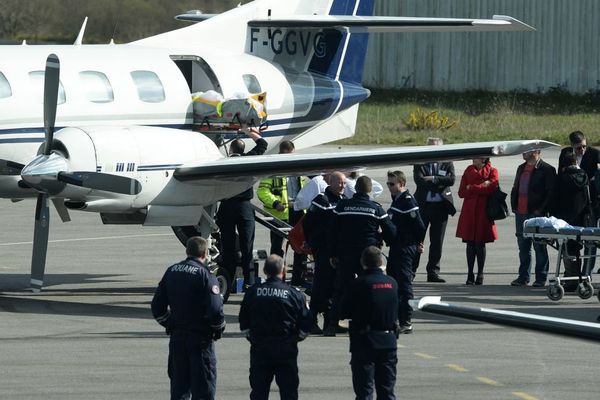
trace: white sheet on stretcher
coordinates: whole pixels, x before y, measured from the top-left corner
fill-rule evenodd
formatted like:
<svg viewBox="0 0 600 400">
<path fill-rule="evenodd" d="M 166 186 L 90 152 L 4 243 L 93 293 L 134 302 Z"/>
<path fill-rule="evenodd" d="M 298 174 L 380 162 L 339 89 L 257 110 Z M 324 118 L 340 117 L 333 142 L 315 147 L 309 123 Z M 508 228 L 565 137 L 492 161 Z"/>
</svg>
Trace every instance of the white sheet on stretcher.
<svg viewBox="0 0 600 400">
<path fill-rule="evenodd" d="M 569 224 L 564 220 L 553 217 L 537 217 L 535 218 L 531 218 L 524 221 L 524 228 L 531 227 L 536 227 L 540 228 L 545 227 L 551 227 L 558 230 L 562 228 L 575 228 Z"/>
</svg>

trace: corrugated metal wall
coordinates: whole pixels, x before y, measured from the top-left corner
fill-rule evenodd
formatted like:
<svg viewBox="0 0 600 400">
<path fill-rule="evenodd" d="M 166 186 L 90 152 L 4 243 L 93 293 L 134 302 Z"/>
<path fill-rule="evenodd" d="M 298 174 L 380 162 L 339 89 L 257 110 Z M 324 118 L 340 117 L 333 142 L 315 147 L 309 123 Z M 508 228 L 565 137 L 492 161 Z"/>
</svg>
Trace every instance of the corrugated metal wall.
<svg viewBox="0 0 600 400">
<path fill-rule="evenodd" d="M 596 0 L 376 0 L 375 15 L 401 16 L 488 18 L 495 14 L 509 15 L 535 27 L 537 32 L 426 33 L 376 34 L 371 36 L 364 80 L 365 85 L 372 87 L 389 88 L 413 88 L 439 90 L 454 90 L 479 89 L 495 91 L 504 91 L 524 89 L 531 92 L 546 91 L 553 87 L 561 87 L 573 93 L 583 93 L 590 90 L 600 90 L 600 1 Z"/>
</svg>

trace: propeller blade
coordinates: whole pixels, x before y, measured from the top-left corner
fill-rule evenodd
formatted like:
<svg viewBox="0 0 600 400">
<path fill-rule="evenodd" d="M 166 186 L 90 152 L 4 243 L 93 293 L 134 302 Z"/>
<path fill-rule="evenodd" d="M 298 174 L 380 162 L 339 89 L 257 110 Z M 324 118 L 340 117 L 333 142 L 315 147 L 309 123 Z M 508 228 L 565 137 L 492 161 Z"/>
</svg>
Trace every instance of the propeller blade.
<svg viewBox="0 0 600 400">
<path fill-rule="evenodd" d="M 131 178 L 111 174 L 92 172 L 76 172 L 60 172 L 58 175 L 58 180 L 70 184 L 96 190 L 100 190 L 128 195 L 136 195 L 140 193 L 142 189 L 142 186 L 140 182 Z"/>
<path fill-rule="evenodd" d="M 65 222 L 69 222 L 71 221 L 69 213 L 67 208 L 64 203 L 64 199 L 60 198 L 53 198 L 52 201 L 60 218 L 63 223 Z"/>
<path fill-rule="evenodd" d="M 50 54 L 47 59 L 46 64 L 44 84 L 44 123 L 45 133 L 44 154 L 49 155 L 51 151 L 55 124 L 58 96 L 59 85 L 60 63 L 58 57 L 54 54 Z"/>
<path fill-rule="evenodd" d="M 24 167 L 24 165 L 22 164 L 6 160 L 0 159 L 0 175 L 20 175 L 21 171 Z"/>
<path fill-rule="evenodd" d="M 32 257 L 31 272 L 31 283 L 32 291 L 39 292 L 43 285 L 46 257 L 48 244 L 49 228 L 49 217 L 48 196 L 45 194 L 39 194 L 37 201 L 35 219 Z"/>
</svg>

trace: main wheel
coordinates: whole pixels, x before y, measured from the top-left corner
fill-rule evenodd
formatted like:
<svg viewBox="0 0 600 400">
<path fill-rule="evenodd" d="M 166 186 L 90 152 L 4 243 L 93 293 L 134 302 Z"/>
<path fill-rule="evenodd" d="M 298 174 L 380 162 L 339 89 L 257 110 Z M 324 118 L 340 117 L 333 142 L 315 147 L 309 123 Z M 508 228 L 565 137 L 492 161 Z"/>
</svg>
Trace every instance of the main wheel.
<svg viewBox="0 0 600 400">
<path fill-rule="evenodd" d="M 564 288 L 559 284 L 553 284 L 555 285 L 550 285 L 547 290 L 547 296 L 550 300 L 555 301 L 559 301 L 564 295 Z"/>
<path fill-rule="evenodd" d="M 588 299 L 592 297 L 594 293 L 594 289 L 591 283 L 587 281 L 586 281 L 579 283 L 579 284 L 576 289 L 576 292 L 578 296 L 582 299 Z"/>
<path fill-rule="evenodd" d="M 224 268 L 219 266 L 213 272 L 219 284 L 220 294 L 221 292 L 224 304 L 228 300 L 232 287 L 231 283 L 232 283 L 230 275 L 228 271 Z"/>
</svg>

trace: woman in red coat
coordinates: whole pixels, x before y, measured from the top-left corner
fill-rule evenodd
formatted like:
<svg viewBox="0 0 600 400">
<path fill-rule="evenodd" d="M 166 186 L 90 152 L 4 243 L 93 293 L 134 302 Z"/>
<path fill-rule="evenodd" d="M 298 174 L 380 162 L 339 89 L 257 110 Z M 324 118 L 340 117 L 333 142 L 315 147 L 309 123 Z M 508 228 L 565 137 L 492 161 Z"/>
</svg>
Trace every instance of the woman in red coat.
<svg viewBox="0 0 600 400">
<path fill-rule="evenodd" d="M 466 250 L 468 273 L 466 284 L 470 285 L 475 284 L 480 286 L 483 282 L 483 272 L 486 254 L 485 243 L 499 239 L 494 221 L 489 218 L 486 211 L 486 205 L 488 197 L 498 186 L 498 170 L 492 167 L 488 157 L 473 159 L 473 164 L 467 167 L 462 177 L 458 194 L 464 200 L 457 227 L 456 236 L 462 239 L 466 244 Z M 477 278 L 475 279 L 473 271 L 475 260 L 477 258 Z"/>
</svg>

